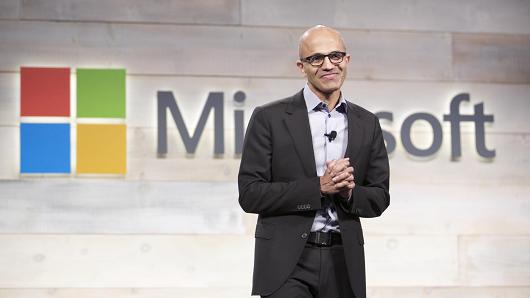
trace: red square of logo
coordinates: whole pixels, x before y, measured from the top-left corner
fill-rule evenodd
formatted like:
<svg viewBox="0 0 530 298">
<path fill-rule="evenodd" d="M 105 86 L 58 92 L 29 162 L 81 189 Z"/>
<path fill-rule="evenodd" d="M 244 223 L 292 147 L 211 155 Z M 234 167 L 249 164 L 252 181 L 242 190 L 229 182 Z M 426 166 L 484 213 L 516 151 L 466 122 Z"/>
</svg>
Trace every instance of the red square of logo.
<svg viewBox="0 0 530 298">
<path fill-rule="evenodd" d="M 21 116 L 70 116 L 70 68 L 45 68 L 21 67 Z"/>
</svg>

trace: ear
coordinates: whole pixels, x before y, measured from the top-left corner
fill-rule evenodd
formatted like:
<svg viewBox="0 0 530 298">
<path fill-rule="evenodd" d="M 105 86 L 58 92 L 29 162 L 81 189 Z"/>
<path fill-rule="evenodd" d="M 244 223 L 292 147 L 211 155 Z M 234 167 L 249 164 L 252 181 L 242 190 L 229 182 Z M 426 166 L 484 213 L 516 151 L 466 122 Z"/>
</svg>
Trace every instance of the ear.
<svg viewBox="0 0 530 298">
<path fill-rule="evenodd" d="M 296 63 L 297 66 L 300 71 L 304 76 L 305 78 L 306 74 L 304 69 L 304 65 L 302 61 L 298 60 Z"/>
<path fill-rule="evenodd" d="M 346 63 L 349 63 L 351 58 L 351 57 L 348 53 L 345 57 Z"/>
</svg>

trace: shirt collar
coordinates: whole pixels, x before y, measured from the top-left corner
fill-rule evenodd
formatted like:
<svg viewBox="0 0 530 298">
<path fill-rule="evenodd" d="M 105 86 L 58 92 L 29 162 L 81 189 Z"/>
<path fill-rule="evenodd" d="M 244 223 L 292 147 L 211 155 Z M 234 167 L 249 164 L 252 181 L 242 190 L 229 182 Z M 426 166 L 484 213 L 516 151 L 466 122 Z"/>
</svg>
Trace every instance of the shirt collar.
<svg viewBox="0 0 530 298">
<path fill-rule="evenodd" d="M 322 108 L 321 107 L 323 103 L 318 97 L 310 88 L 307 83 L 304 88 L 303 93 L 308 113 L 316 109 L 318 110 Z M 338 103 L 334 109 L 341 113 L 346 113 L 347 109 L 346 110 L 347 104 L 345 99 L 344 98 L 342 90 L 341 92 L 341 96 Z"/>
</svg>

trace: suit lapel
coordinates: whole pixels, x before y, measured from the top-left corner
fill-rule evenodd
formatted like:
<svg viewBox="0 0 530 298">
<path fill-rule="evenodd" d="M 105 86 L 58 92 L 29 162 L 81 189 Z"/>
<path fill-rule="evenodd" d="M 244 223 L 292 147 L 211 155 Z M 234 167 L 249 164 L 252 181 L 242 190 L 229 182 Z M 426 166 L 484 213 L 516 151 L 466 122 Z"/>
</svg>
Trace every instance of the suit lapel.
<svg viewBox="0 0 530 298">
<path fill-rule="evenodd" d="M 303 95 L 303 91 L 301 91 L 293 96 L 291 101 L 286 108 L 286 117 L 284 118 L 284 122 L 295 146 L 295 148 L 304 167 L 307 176 L 316 176 L 316 169 L 312 139 L 307 110 Z"/>
<path fill-rule="evenodd" d="M 348 123 L 348 141 L 347 148 L 345 153 L 345 157 L 349 157 L 351 162 L 354 162 L 356 157 L 360 150 L 364 132 L 359 125 L 359 116 L 352 103 L 348 102 L 348 111 L 347 115 Z"/>
</svg>

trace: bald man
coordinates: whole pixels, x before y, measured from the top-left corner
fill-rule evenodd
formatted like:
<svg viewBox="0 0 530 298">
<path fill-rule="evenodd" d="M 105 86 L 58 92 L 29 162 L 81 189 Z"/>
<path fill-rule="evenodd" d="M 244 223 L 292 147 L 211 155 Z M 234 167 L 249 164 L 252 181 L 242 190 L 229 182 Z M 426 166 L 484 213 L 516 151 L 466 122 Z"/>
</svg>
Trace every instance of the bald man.
<svg viewBox="0 0 530 298">
<path fill-rule="evenodd" d="M 254 110 L 246 133 L 238 180 L 240 205 L 245 212 L 258 214 L 255 236 L 255 256 L 252 294 L 270 298 L 290 298 L 307 297 L 332 298 L 351 297 L 364 298 L 366 294 L 363 239 L 360 217 L 379 217 L 389 204 L 389 171 L 388 158 L 379 123 L 375 115 L 349 101 L 350 97 L 341 91 L 347 72 L 347 67 L 350 60 L 341 33 L 327 26 L 316 26 L 306 31 L 300 38 L 298 68 L 308 81 L 303 89 L 293 96 L 258 107 Z"/>
</svg>

